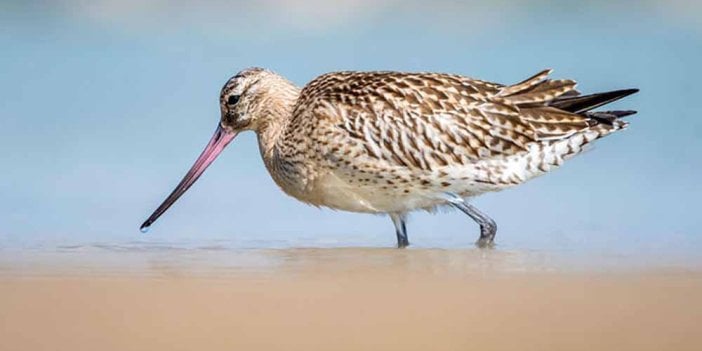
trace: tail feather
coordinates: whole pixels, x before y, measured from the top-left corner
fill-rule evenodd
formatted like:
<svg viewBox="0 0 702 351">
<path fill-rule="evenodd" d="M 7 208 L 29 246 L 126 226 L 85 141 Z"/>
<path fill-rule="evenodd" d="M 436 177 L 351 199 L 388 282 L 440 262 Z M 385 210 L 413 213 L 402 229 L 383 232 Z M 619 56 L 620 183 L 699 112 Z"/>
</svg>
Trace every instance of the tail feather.
<svg viewBox="0 0 702 351">
<path fill-rule="evenodd" d="M 498 96 L 505 97 L 513 95 L 530 90 L 530 89 L 535 87 L 546 81 L 546 77 L 553 71 L 550 69 L 546 69 L 516 84 L 504 87 L 498 94 Z"/>
<path fill-rule="evenodd" d="M 619 119 L 637 113 L 637 111 L 629 110 L 622 111 L 606 111 L 586 112 L 583 114 L 587 117 L 593 120 L 597 123 L 612 125 Z M 626 122 L 622 125 L 625 126 Z"/>
<path fill-rule="evenodd" d="M 615 111 L 609 111 L 595 112 L 597 113 L 601 113 L 613 115 L 617 117 L 617 118 L 621 118 L 632 115 L 637 113 L 637 111 L 633 110 L 617 110 Z"/>
<path fill-rule="evenodd" d="M 556 108 L 578 114 L 582 114 L 596 108 L 615 101 L 640 91 L 637 89 L 626 89 L 624 90 L 619 90 L 582 96 L 566 97 L 557 98 L 548 105 Z M 617 111 L 610 111 L 610 113 L 615 112 L 619 112 Z M 634 113 L 628 113 L 627 116 Z M 630 111 L 621 111 L 624 112 L 632 112 Z"/>
</svg>

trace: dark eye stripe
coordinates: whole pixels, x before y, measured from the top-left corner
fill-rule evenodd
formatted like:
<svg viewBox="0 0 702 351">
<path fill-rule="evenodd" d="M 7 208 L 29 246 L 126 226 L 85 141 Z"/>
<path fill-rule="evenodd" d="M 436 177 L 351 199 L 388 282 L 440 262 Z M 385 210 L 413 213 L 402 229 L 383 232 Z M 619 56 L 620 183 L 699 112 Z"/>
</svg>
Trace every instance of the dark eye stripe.
<svg viewBox="0 0 702 351">
<path fill-rule="evenodd" d="M 228 101 L 226 102 L 230 105 L 233 105 L 237 103 L 239 100 L 239 95 L 232 95 L 228 97 Z"/>
</svg>

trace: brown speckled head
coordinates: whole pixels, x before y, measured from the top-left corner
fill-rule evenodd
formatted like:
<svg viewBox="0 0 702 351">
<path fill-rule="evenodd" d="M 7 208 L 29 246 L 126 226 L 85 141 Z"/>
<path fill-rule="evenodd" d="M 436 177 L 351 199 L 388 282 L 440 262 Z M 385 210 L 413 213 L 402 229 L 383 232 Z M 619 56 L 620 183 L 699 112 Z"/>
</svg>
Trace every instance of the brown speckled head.
<svg viewBox="0 0 702 351">
<path fill-rule="evenodd" d="M 230 131 L 258 130 L 267 119 L 271 117 L 271 109 L 276 107 L 271 105 L 269 97 L 298 92 L 296 88 L 289 82 L 272 71 L 256 67 L 242 70 L 226 82 L 221 91 L 220 97 L 221 119 L 221 126 Z"/>
<path fill-rule="evenodd" d="M 222 89 L 220 95 L 221 120 L 210 141 L 193 165 L 173 191 L 145 222 L 141 226 L 142 231 L 146 231 L 173 203 L 193 185 L 206 169 L 235 137 L 240 131 L 251 130 L 259 132 L 271 130 L 270 125 L 281 126 L 280 120 L 290 109 L 299 92 L 293 84 L 271 71 L 260 68 L 249 68 L 240 72 L 228 80 Z"/>
</svg>

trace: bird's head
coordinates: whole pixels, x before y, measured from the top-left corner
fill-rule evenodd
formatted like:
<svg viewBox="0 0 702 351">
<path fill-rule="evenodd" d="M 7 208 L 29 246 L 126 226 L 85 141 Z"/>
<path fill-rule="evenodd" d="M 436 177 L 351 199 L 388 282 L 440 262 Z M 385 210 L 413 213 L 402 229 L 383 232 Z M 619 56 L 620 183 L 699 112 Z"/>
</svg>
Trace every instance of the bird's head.
<svg viewBox="0 0 702 351">
<path fill-rule="evenodd" d="M 142 225 L 140 229 L 144 232 L 184 193 L 188 190 L 222 151 L 236 136 L 241 131 L 252 130 L 257 132 L 269 125 L 270 121 L 281 116 L 282 108 L 290 112 L 291 103 L 299 92 L 295 86 L 284 78 L 268 70 L 257 68 L 248 68 L 238 73 L 227 81 L 221 91 L 220 96 L 221 119 L 210 141 L 193 165 L 178 185 L 166 199 Z"/>
<path fill-rule="evenodd" d="M 285 98 L 298 94 L 297 88 L 283 77 L 271 71 L 260 68 L 248 68 L 238 73 L 227 81 L 220 93 L 221 123 L 222 128 L 231 132 L 237 132 L 247 130 L 258 131 L 265 126 L 270 119 L 278 115 L 277 110 L 284 107 L 284 103 L 290 100 Z"/>
</svg>

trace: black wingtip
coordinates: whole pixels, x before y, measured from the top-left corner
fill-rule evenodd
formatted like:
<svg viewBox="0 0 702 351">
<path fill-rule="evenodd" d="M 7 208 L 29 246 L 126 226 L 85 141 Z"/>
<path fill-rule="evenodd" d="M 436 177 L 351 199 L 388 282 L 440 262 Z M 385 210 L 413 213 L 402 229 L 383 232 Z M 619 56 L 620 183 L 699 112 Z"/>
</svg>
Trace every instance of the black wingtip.
<svg viewBox="0 0 702 351">
<path fill-rule="evenodd" d="M 549 105 L 572 113 L 581 114 L 618 100 L 635 93 L 639 92 L 639 89 L 621 89 L 623 90 L 618 90 L 588 95 L 561 98 L 554 101 Z"/>
<path fill-rule="evenodd" d="M 624 110 L 622 111 L 609 111 L 607 112 L 614 115 L 618 118 L 620 118 L 636 114 L 638 112 L 634 110 Z"/>
<path fill-rule="evenodd" d="M 598 124 L 600 123 L 603 124 L 611 125 L 617 120 L 623 117 L 632 115 L 638 112 L 637 111 L 631 110 L 617 110 L 615 111 L 603 111 L 585 112 L 584 115 L 592 120 Z"/>
<path fill-rule="evenodd" d="M 614 91 L 617 92 L 626 93 L 626 95 L 630 95 L 636 93 L 640 91 L 640 89 L 636 88 L 632 88 L 628 89 L 624 89 Z"/>
<path fill-rule="evenodd" d="M 620 99 L 627 96 L 632 95 L 639 92 L 641 90 L 637 88 L 633 88 L 631 89 L 626 89 L 614 91 L 611 93 L 618 93 L 619 97 L 617 98 Z"/>
</svg>

